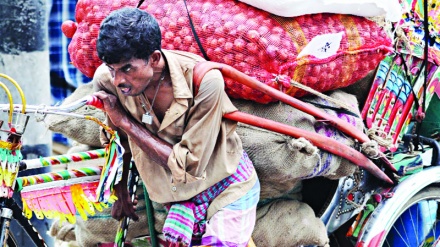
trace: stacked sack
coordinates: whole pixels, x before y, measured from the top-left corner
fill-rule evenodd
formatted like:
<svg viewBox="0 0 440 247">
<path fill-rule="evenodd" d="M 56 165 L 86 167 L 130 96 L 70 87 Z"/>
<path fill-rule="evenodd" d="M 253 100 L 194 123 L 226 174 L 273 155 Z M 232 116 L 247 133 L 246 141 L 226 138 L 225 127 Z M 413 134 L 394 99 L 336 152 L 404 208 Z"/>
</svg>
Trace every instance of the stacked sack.
<svg viewBox="0 0 440 247">
<path fill-rule="evenodd" d="M 234 0 L 199 0 L 181 1 L 162 0 L 156 1 L 147 0 L 140 7 L 156 17 L 162 30 L 162 48 L 188 51 L 201 55 L 212 61 L 225 63 L 289 95 L 299 97 L 307 93 L 291 85 L 289 81 L 294 80 L 321 92 L 327 91 L 347 86 L 362 78 L 370 71 L 376 68 L 378 64 L 392 49 L 391 40 L 380 25 L 364 17 L 340 14 L 321 13 L 291 17 L 281 17 Z M 92 77 L 97 67 L 101 64 L 96 51 L 96 40 L 98 35 L 100 22 L 113 10 L 126 6 L 137 6 L 138 0 L 113 1 L 97 0 L 79 0 L 76 9 L 76 22 L 70 21 L 64 22 L 62 27 L 65 34 L 72 39 L 69 45 L 69 54 L 74 65 L 88 77 Z M 226 90 L 231 97 L 251 100 L 261 103 L 274 102 L 272 98 L 260 92 L 227 79 Z M 201 42 L 199 47 L 196 37 Z"/>
<path fill-rule="evenodd" d="M 257 169 L 261 184 L 260 200 L 280 197 L 295 189 L 302 180 L 320 176 L 332 179 L 336 179 L 353 174 L 356 166 L 347 160 L 343 158 L 321 150 L 314 146 L 303 137 L 297 139 L 292 137 L 244 124 L 239 124 L 237 131 L 243 141 L 243 145 Z M 283 103 L 274 103 L 262 105 L 242 100 L 233 100 L 234 104 L 240 111 L 302 129 L 331 138 L 350 147 L 354 147 L 355 141 L 328 124 L 318 121 L 312 116 Z M 352 106 L 353 112 L 348 112 L 325 109 L 325 107 L 338 107 L 327 100 L 314 96 L 309 96 L 302 98 L 313 104 L 318 104 L 329 114 L 339 118 L 349 123 L 358 130 L 363 130 L 363 125 L 356 97 L 341 90 L 337 90 L 328 95 L 332 98 Z"/>
<path fill-rule="evenodd" d="M 255 243 L 259 246 L 289 246 L 312 245 L 322 246 L 328 243 L 327 232 L 323 223 L 315 214 L 309 205 L 301 201 L 301 188 L 303 180 L 315 177 L 325 177 L 329 179 L 337 179 L 352 175 L 358 167 L 344 158 L 319 149 L 302 137 L 298 139 L 285 135 L 243 124 L 239 124 L 237 131 L 243 142 L 244 147 L 254 164 L 261 183 L 260 201 L 257 212 L 257 221 L 253 236 Z M 263 105 L 241 100 L 232 101 L 240 111 L 279 122 L 325 136 L 339 141 L 353 148 L 356 142 L 328 124 L 318 121 L 314 117 L 282 103 L 272 103 Z M 359 130 L 363 130 L 363 125 L 356 97 L 341 90 L 337 90 L 328 95 L 333 99 L 344 102 L 352 107 L 353 112 L 349 112 L 330 110 L 325 107 L 338 107 L 332 103 L 317 96 L 309 96 L 302 98 L 313 104 L 318 104 L 328 113 L 346 121 Z"/>
</svg>

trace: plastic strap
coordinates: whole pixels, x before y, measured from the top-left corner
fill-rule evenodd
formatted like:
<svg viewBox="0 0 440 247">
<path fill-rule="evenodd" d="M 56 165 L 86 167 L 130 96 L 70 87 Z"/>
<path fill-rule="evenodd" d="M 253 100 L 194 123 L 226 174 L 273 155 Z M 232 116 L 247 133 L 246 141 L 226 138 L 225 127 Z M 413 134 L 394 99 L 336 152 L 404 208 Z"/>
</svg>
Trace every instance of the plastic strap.
<svg viewBox="0 0 440 247">
<path fill-rule="evenodd" d="M 138 3 L 137 7 L 135 8 L 139 8 L 142 4 L 144 1 L 145 0 L 140 0 Z"/>
<path fill-rule="evenodd" d="M 357 114 L 353 112 L 342 108 L 336 107 L 335 107 L 328 105 L 322 104 L 305 99 L 303 99 L 301 100 L 307 103 L 311 104 L 319 108 L 332 110 L 338 113 L 341 113 L 345 114 L 358 118 L 360 118 L 361 117 Z"/>
<path fill-rule="evenodd" d="M 408 74 L 409 69 L 406 63 L 406 60 L 400 52 L 400 58 L 402 59 L 402 63 L 404 68 L 404 74 L 406 78 L 412 87 L 411 92 L 413 95 L 415 99 L 414 101 L 417 109 L 420 105 L 419 104 L 417 95 L 413 88 L 414 84 L 418 81 L 419 76 L 421 75 L 422 71 L 427 71 L 427 65 L 425 59 L 422 63 L 420 69 L 416 75 L 413 81 L 411 79 L 409 75 Z M 399 94 L 398 96 L 397 94 L 397 98 L 400 96 Z M 399 92 L 400 95 L 401 89 Z"/>
<path fill-rule="evenodd" d="M 190 16 L 186 1 L 187 0 L 184 0 L 185 7 L 187 12 L 190 25 L 192 32 L 200 50 L 203 55 L 203 56 L 207 61 L 211 61 L 210 60 L 205 51 L 202 45 L 194 27 L 194 25 Z"/>
<path fill-rule="evenodd" d="M 425 68 L 424 73 L 425 78 L 424 79 L 424 86 L 423 84 L 424 90 L 424 94 L 423 92 L 424 99 L 422 103 L 423 105 L 422 104 L 423 113 L 427 112 L 426 111 L 426 98 L 427 86 L 428 66 L 429 59 L 428 58 L 429 54 L 428 51 L 429 41 L 430 37 L 429 36 L 428 11 L 428 0 L 425 0 L 424 3 L 424 34 L 425 38 L 424 55 Z M 418 130 L 418 134 L 420 130 L 420 128 L 419 127 Z"/>
</svg>

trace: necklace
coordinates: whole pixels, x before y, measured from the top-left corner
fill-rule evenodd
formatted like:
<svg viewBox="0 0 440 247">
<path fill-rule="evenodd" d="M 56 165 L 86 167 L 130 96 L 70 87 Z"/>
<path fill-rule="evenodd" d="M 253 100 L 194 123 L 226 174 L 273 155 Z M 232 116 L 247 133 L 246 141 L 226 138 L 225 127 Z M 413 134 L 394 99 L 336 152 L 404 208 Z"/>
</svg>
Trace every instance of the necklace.
<svg viewBox="0 0 440 247">
<path fill-rule="evenodd" d="M 143 97 L 145 97 L 143 93 L 141 98 L 140 96 L 142 108 L 146 111 L 142 116 L 142 122 L 147 124 L 151 125 L 153 121 L 153 117 L 151 115 L 151 111 L 153 110 L 153 106 L 158 92 L 161 85 L 161 83 L 164 79 L 165 78 L 165 74 L 163 73 L 158 83 L 158 85 L 149 109 L 147 112 L 146 107 L 146 105 Z"/>
</svg>

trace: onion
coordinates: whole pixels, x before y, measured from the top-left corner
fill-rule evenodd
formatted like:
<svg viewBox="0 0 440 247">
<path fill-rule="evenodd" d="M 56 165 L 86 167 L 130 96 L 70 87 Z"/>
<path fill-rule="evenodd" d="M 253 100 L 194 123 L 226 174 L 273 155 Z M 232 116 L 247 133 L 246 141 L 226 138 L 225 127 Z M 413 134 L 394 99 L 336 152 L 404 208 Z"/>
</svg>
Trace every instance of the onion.
<svg viewBox="0 0 440 247">
<path fill-rule="evenodd" d="M 386 33 L 377 24 L 364 18 L 355 16 L 345 16 L 322 13 L 282 19 L 283 21 L 264 11 L 234 0 L 191 0 L 187 5 L 195 31 L 209 59 L 230 65 L 251 76 L 257 78 L 268 85 L 279 89 L 279 85 L 273 81 L 274 75 L 281 74 L 313 87 L 322 91 L 348 85 L 375 68 L 391 47 L 391 42 Z M 64 34 L 72 39 L 68 49 L 73 64 L 88 77 L 92 77 L 95 70 L 101 63 L 96 53 L 96 41 L 101 21 L 112 11 L 125 6 L 136 6 L 139 0 L 78 0 L 76 7 L 76 23 L 72 21 L 65 21 L 61 27 Z M 154 15 L 159 24 L 163 38 L 161 47 L 171 50 L 182 50 L 201 55 L 201 50 L 189 25 L 188 13 L 183 1 L 159 0 L 144 4 L 139 7 Z M 344 34 L 338 54 L 332 60 L 323 62 L 311 56 L 306 59 L 297 60 L 297 55 L 316 34 L 344 32 Z M 274 100 L 263 93 L 250 89 L 242 90 L 242 86 L 231 80 L 226 80 L 226 89 L 230 96 L 254 100 L 261 103 L 266 103 Z M 349 47 L 349 40 L 359 40 L 358 50 Z M 292 91 L 296 97 L 301 90 L 290 90 L 283 83 L 284 91 Z M 345 18 L 357 32 L 346 29 Z M 349 55 L 344 55 L 344 51 L 349 51 Z M 375 52 L 364 52 L 369 49 Z M 347 65 L 352 69 L 346 70 Z"/>
</svg>

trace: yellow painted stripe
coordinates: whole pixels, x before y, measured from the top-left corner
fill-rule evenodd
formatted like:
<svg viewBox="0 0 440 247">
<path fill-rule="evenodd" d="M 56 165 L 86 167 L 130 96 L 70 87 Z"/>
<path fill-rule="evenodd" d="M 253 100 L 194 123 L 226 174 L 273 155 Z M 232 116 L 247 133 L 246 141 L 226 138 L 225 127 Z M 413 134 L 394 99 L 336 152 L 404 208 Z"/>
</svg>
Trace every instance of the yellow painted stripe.
<svg viewBox="0 0 440 247">
<path fill-rule="evenodd" d="M 351 51 L 359 49 L 362 45 L 362 40 L 353 17 L 348 15 L 339 15 L 342 24 L 344 25 L 347 39 L 348 39 L 349 44 L 348 51 Z"/>
<path fill-rule="evenodd" d="M 297 54 L 299 54 L 303 48 L 307 45 L 309 41 L 306 37 L 299 23 L 292 18 L 288 18 L 272 15 L 272 18 L 279 23 L 282 28 L 288 33 L 296 50 Z M 297 65 L 293 74 L 292 79 L 300 83 L 305 74 L 307 66 L 302 65 L 308 63 L 308 59 L 304 57 L 296 61 Z M 300 89 L 292 86 L 286 92 L 286 94 L 293 95 Z M 292 74 L 290 71 L 287 73 Z"/>
</svg>

